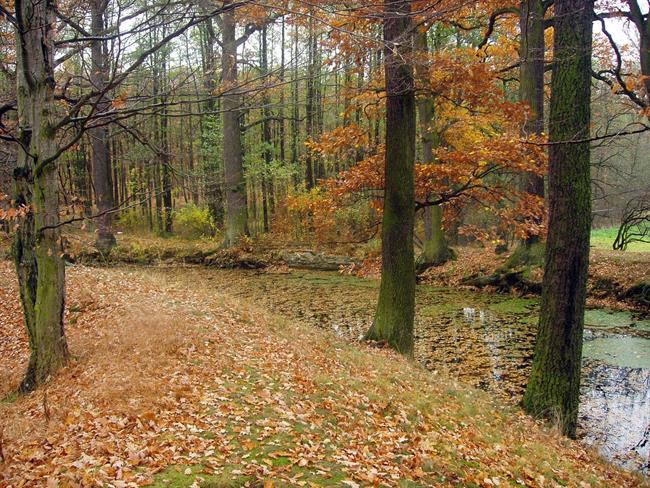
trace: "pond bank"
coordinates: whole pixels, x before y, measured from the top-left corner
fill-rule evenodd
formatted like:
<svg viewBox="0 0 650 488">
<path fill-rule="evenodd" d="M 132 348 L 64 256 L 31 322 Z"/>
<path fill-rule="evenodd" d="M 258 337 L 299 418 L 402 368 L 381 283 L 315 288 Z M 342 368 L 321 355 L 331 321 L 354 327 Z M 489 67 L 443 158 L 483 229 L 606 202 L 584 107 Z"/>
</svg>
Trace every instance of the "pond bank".
<svg viewBox="0 0 650 488">
<path fill-rule="evenodd" d="M 538 300 L 420 285 L 416 292 L 416 359 L 429 370 L 449 373 L 466 383 L 499 396 L 506 401 L 516 404 L 523 393 L 532 357 L 538 307 Z M 586 443 L 596 447 L 609 459 L 629 469 L 647 471 L 650 452 L 650 433 L 646 428 L 650 423 L 650 322 L 627 312 L 592 309 L 586 313 L 586 325 L 580 432 Z M 200 274 L 217 289 L 264 306 L 273 312 L 333 331 L 340 336 L 352 341 L 358 340 L 371 324 L 379 282 L 327 272 L 285 271 L 199 270 Z"/>
<path fill-rule="evenodd" d="M 197 264 L 211 267 L 252 269 L 285 268 L 335 271 L 341 269 L 347 274 L 371 278 L 378 278 L 380 264 L 377 259 L 366 259 L 361 249 L 349 246 L 342 249 L 319 250 L 291 247 L 279 247 L 268 239 L 228 250 L 221 249 L 211 240 L 188 241 L 174 238 L 118 236 L 118 246 L 113 250 L 108 263 L 99 255 L 86 235 L 69 238 L 66 248 L 70 261 L 91 264 L 105 264 L 118 263 L 147 265 L 160 264 L 170 265 Z M 621 252 L 592 249 L 588 290 L 588 302 L 590 306 L 650 313 L 650 285 L 645 288 L 641 285 L 650 280 L 650 253 L 640 252 Z M 432 268 L 419 277 L 419 281 L 433 286 L 468 289 L 463 283 L 468 277 L 491 276 L 506 261 L 507 255 L 498 255 L 490 250 L 476 247 L 461 247 L 456 250 L 458 258 L 441 266 Z M 533 290 L 541 287 L 541 269 L 526 270 L 526 280 Z M 496 291 L 487 287 L 487 293 Z"/>
</svg>

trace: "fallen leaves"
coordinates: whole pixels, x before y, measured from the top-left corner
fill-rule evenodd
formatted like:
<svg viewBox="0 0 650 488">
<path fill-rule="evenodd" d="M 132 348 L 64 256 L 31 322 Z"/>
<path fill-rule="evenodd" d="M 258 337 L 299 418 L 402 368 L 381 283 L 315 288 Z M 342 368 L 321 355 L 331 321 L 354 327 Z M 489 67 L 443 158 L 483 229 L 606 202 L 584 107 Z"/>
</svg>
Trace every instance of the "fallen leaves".
<svg viewBox="0 0 650 488">
<path fill-rule="evenodd" d="M 434 376 L 386 350 L 363 350 L 299 322 L 272 317 L 252 303 L 223 294 L 197 269 L 96 269 L 77 266 L 69 268 L 68 340 L 75 359 L 46 386 L 50 423 L 45 422 L 42 391 L 0 406 L 0 415 L 7 422 L 4 437 L 5 462 L 0 471 L 0 486 L 99 486 L 128 487 L 149 484 L 171 466 L 183 466 L 177 474 L 200 486 L 199 478 L 224 475 L 262 481 L 264 486 L 397 485 L 404 479 L 431 486 L 498 486 L 523 480 L 527 486 L 552 486 L 556 479 L 574 487 L 587 480 L 598 486 L 638 486 L 638 480 L 601 463 L 577 444 L 563 441 L 483 394 L 438 375 Z M 9 325 L 2 323 L 3 343 L 18 352 L 2 359 L 0 374 L 16 385 L 27 358 L 22 328 L 13 315 Z M 13 271 L 9 263 L 0 263 L 0 289 L 15 304 Z M 92 290 L 92 302 L 83 290 Z"/>
</svg>

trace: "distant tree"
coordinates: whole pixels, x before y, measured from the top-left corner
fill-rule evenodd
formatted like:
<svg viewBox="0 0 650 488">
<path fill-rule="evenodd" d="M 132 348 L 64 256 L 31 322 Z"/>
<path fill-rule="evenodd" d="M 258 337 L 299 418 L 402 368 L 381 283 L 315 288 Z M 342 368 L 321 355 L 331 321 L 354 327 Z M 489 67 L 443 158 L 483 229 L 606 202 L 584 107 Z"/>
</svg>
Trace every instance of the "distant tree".
<svg viewBox="0 0 650 488">
<path fill-rule="evenodd" d="M 115 206 L 112 184 L 111 159 L 109 144 L 109 129 L 107 125 L 100 125 L 88 131 L 92 150 L 92 167 L 95 201 L 97 210 L 100 215 L 97 219 L 97 229 L 96 246 L 101 252 L 108 253 L 116 243 L 112 227 L 112 211 Z M 110 63 L 106 40 L 103 36 L 107 30 L 105 16 L 109 2 L 109 0 L 92 0 L 90 4 L 91 14 L 91 33 L 93 37 L 91 52 L 90 81 L 94 90 L 100 94 L 96 102 L 97 110 L 101 112 L 107 112 L 112 106 L 105 90 L 105 86 L 109 79 Z"/>
<path fill-rule="evenodd" d="M 249 234 L 245 179 L 244 181 L 240 118 L 242 107 L 242 95 L 238 92 L 237 67 L 238 60 L 237 49 L 244 39 L 238 40 L 236 31 L 237 27 L 235 13 L 231 11 L 224 14 L 219 20 L 219 24 L 222 35 L 222 81 L 225 89 L 222 106 L 223 134 L 224 134 L 223 155 L 225 175 L 226 213 L 226 228 L 224 244 L 230 246 L 236 244 L 240 237 Z"/>
<path fill-rule="evenodd" d="M 529 112 L 523 127 L 523 137 L 541 136 L 544 131 L 544 85 L 545 59 L 544 18 L 547 5 L 541 0 L 523 0 L 519 6 L 520 42 L 519 100 L 528 106 Z M 512 255 L 506 266 L 517 266 L 523 264 L 529 264 L 540 265 L 541 246 L 539 234 L 531 234 L 525 239 Z M 544 175 L 530 173 L 523 177 L 525 191 L 542 199 L 544 198 Z M 542 223 L 539 217 L 538 224 Z M 535 247 L 540 248 L 538 252 Z"/>
<path fill-rule="evenodd" d="M 421 272 L 432 266 L 440 265 L 453 258 L 454 254 L 446 239 L 443 226 L 443 207 L 439 205 L 433 205 L 423 208 L 424 239 L 422 251 L 417 260 L 417 271 Z M 435 105 L 432 94 L 423 94 L 417 101 L 417 107 L 420 131 L 420 137 L 422 148 L 422 164 L 434 164 L 434 149 L 441 145 L 440 137 L 434 125 Z M 427 30 L 417 35 L 416 46 L 425 56 L 429 52 L 429 43 Z M 430 73 L 429 58 L 425 57 L 426 65 L 420 61 L 416 66 L 416 73 L 420 82 L 426 80 Z"/>
</svg>

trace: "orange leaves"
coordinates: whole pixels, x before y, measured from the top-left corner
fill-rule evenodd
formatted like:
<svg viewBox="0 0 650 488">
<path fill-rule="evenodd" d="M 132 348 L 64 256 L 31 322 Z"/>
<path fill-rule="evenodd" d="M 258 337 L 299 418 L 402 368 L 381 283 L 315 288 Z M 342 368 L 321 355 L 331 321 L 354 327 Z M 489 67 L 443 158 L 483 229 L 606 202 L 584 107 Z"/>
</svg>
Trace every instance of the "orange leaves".
<svg viewBox="0 0 650 488">
<path fill-rule="evenodd" d="M 124 107 L 128 98 L 128 93 L 125 91 L 121 91 L 117 96 L 113 98 L 111 102 L 111 106 L 115 109 L 120 109 Z"/>
<path fill-rule="evenodd" d="M 7 195 L 0 194 L 0 222 L 3 221 L 11 222 L 22 218 L 29 213 L 30 207 L 23 205 L 17 207 L 12 205 Z"/>
<path fill-rule="evenodd" d="M 324 134 L 318 142 L 311 140 L 304 142 L 307 149 L 324 156 L 340 157 L 349 157 L 356 151 L 362 149 L 366 149 L 369 143 L 368 137 L 365 131 L 355 124 L 345 126 L 340 126 Z"/>
</svg>

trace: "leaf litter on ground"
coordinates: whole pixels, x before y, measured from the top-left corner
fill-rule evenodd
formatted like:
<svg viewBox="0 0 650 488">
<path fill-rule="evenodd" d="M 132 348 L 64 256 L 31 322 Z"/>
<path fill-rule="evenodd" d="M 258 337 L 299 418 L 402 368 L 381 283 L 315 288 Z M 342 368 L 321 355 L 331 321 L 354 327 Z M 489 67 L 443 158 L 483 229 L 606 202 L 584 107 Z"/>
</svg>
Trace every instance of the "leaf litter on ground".
<svg viewBox="0 0 650 488">
<path fill-rule="evenodd" d="M 212 287 L 198 270 L 189 268 L 92 268 L 74 265 L 68 271 L 67 333 L 73 360 L 43 388 L 25 397 L 12 396 L 29 357 L 11 263 L 0 261 L 0 354 L 0 394 L 6 399 L 0 404 L 3 462 L 0 466 L 0 487 L 172 486 L 234 486 L 514 486 L 639 487 L 645 481 L 608 465 L 580 444 L 563 438 L 517 410 L 439 373 L 434 375 L 387 350 L 348 344 L 331 333 L 271 314 L 254 303 L 229 296 Z"/>
</svg>

